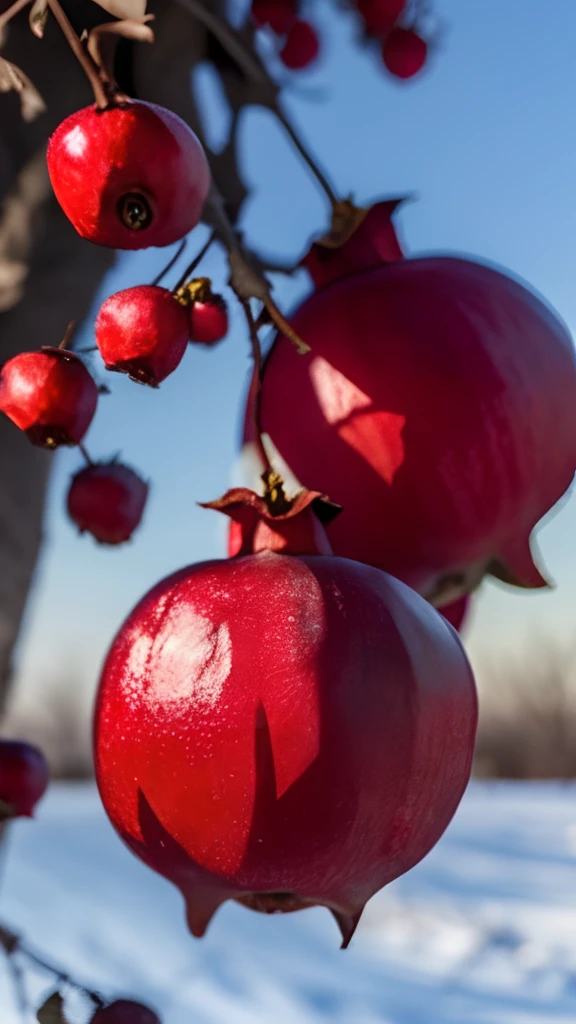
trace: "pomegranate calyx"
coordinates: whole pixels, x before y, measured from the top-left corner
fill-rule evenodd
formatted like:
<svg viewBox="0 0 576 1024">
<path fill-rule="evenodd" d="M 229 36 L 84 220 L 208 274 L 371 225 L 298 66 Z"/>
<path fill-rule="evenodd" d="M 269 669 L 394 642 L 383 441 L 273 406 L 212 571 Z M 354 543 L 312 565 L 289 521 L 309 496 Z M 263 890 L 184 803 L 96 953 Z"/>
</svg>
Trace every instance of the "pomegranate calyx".
<svg viewBox="0 0 576 1024">
<path fill-rule="evenodd" d="M 200 277 L 192 279 L 177 289 L 173 294 L 175 299 L 182 305 L 187 306 L 195 302 L 205 303 L 212 301 L 216 301 L 222 297 L 216 296 L 212 291 L 210 278 L 204 277 Z"/>
<path fill-rule="evenodd" d="M 321 287 L 348 275 L 402 260 L 404 255 L 396 233 L 392 218 L 399 206 L 412 197 L 406 196 L 382 200 L 367 208 L 356 207 L 349 199 L 335 203 L 330 231 L 314 240 L 308 252 L 301 262 L 308 271 L 317 287 Z"/>
<path fill-rule="evenodd" d="M 233 524 L 230 541 L 230 552 L 232 557 L 247 555 L 269 550 L 294 555 L 310 554 L 331 555 L 332 551 L 324 528 L 342 509 L 319 492 L 302 490 L 292 499 L 287 498 L 281 478 L 276 473 L 268 473 L 263 476 L 266 487 L 265 497 L 247 488 L 230 488 L 222 498 L 206 503 L 200 503 L 201 507 L 217 510 L 229 516 Z"/>
</svg>

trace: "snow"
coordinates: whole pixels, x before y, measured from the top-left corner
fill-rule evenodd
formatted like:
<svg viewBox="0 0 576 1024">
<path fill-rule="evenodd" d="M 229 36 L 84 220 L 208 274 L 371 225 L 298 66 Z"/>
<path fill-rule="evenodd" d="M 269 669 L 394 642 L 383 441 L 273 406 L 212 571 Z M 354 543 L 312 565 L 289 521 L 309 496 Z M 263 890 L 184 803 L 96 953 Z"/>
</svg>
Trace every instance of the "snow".
<svg viewBox="0 0 576 1024">
<path fill-rule="evenodd" d="M 230 903 L 218 913 L 205 940 L 193 940 L 185 929 L 181 897 L 173 888 L 134 859 L 110 829 L 92 785 L 55 785 L 34 822 L 18 822 L 10 835 L 2 869 L 0 916 L 7 925 L 24 934 L 30 946 L 105 996 L 131 995 L 157 1008 L 166 1024 L 423 1024 L 573 1024 L 576 1019 L 576 784 L 472 784 L 451 827 L 432 854 L 419 866 L 372 901 L 349 951 L 340 952 L 335 924 L 326 911 L 313 910 L 293 915 L 265 917 Z M 0 974 L 0 1022 L 20 1024 L 5 971 Z M 32 996 L 48 990 L 47 975 L 27 975 Z"/>
</svg>

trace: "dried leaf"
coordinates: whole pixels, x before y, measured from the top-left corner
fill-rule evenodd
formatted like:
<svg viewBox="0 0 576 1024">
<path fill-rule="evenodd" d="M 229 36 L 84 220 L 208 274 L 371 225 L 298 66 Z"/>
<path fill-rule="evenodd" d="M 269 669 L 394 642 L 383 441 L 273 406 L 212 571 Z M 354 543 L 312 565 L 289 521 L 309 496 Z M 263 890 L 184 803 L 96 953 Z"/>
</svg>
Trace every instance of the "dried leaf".
<svg viewBox="0 0 576 1024">
<path fill-rule="evenodd" d="M 37 1021 L 41 1024 L 67 1024 L 64 1014 L 64 1003 L 63 998 L 59 992 L 53 992 L 37 1011 Z"/>
<path fill-rule="evenodd" d="M 32 121 L 41 113 L 46 110 L 46 105 L 40 94 L 29 78 L 15 65 L 0 56 L 0 92 L 16 91 L 19 95 L 22 115 L 25 121 Z"/>
<path fill-rule="evenodd" d="M 140 20 L 144 18 L 146 11 L 146 0 L 94 0 L 96 3 L 110 14 L 120 19 Z"/>
<path fill-rule="evenodd" d="M 97 65 L 106 75 L 109 81 L 114 81 L 113 69 L 114 59 L 118 38 L 122 37 L 136 41 L 154 42 L 154 35 L 152 30 L 145 22 L 153 19 L 154 15 L 146 15 L 142 22 L 131 20 L 124 20 L 101 24 L 92 29 L 87 37 L 87 48 L 90 55 Z"/>
<path fill-rule="evenodd" d="M 43 38 L 46 25 L 49 13 L 48 0 L 34 0 L 29 16 L 29 22 L 32 32 L 39 38 Z"/>
</svg>

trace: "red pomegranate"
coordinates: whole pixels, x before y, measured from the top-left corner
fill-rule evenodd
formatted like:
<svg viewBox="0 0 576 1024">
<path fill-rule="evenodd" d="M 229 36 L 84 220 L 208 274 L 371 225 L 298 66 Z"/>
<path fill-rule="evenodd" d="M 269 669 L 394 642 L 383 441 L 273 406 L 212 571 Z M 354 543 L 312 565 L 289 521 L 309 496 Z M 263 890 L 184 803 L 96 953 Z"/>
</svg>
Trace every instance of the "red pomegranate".
<svg viewBox="0 0 576 1024">
<path fill-rule="evenodd" d="M 49 770 L 45 757 L 39 749 L 25 741 L 0 739 L 0 818 L 5 819 L 9 817 L 20 816 L 31 817 L 36 805 L 45 793 L 49 780 Z"/>
<path fill-rule="evenodd" d="M 167 245 L 180 239 L 198 223 L 208 193 L 210 178 L 208 164 L 200 142 L 187 124 L 171 111 L 147 102 L 135 100 L 102 110 L 94 106 L 84 108 L 71 115 L 60 124 L 49 140 L 47 157 L 49 174 L 55 194 L 65 214 L 81 236 L 97 244 L 127 250 Z"/>
<path fill-rule="evenodd" d="M 382 59 L 387 69 L 394 77 L 404 80 L 412 78 L 421 71 L 426 62 L 428 51 L 427 42 L 413 29 L 395 27 L 384 40 L 382 51 Z"/>
<path fill-rule="evenodd" d="M 450 604 L 442 606 L 438 609 L 441 613 L 454 628 L 460 632 L 465 624 L 469 613 L 471 600 L 469 595 L 465 595 Z"/>
<path fill-rule="evenodd" d="M 37 351 L 21 353 L 5 363 L 0 372 L 0 410 L 22 430 L 33 444 L 50 449 L 63 445 L 76 445 L 83 439 L 93 418 L 97 406 L 98 390 L 96 383 L 80 359 L 72 353 L 65 350 L 46 346 Z"/>
<path fill-rule="evenodd" d="M 297 19 L 297 0 L 252 0 L 251 9 L 251 17 L 256 26 L 269 26 L 277 35 L 286 35 L 290 30 Z"/>
<path fill-rule="evenodd" d="M 291 27 L 283 47 L 280 51 L 279 56 L 284 65 L 291 70 L 301 70 L 308 66 L 317 58 L 320 48 L 319 38 L 315 29 L 306 21 L 297 19 Z"/>
<path fill-rule="evenodd" d="M 99 311 L 95 325 L 96 342 L 108 370 L 125 373 L 135 382 L 155 387 L 175 370 L 181 361 L 188 343 L 189 321 L 187 310 L 168 289 L 153 285 L 142 285 L 129 288 L 116 293 L 105 300 Z"/>
<path fill-rule="evenodd" d="M 364 21 L 366 30 L 369 35 L 377 37 L 384 37 L 393 28 L 405 9 L 407 0 L 358 0 L 357 7 Z"/>
<path fill-rule="evenodd" d="M 285 338 L 277 340 L 266 362 L 261 403 L 261 420 L 271 459 L 293 489 L 315 485 L 345 508 L 328 532 L 335 553 L 386 569 L 441 606 L 475 587 L 486 571 L 518 586 L 535 587 L 546 585 L 530 554 L 530 532 L 568 489 L 576 468 L 576 360 L 570 335 L 552 310 L 522 284 L 490 266 L 457 257 L 395 258 L 388 217 L 395 204 L 388 201 L 374 206 L 342 249 L 315 245 L 306 263 L 323 286 L 300 305 L 291 323 L 312 349 L 310 356 L 298 356 Z M 251 407 L 246 415 L 246 458 L 254 451 Z M 243 477 L 248 485 L 257 479 L 261 466 Z"/>
<path fill-rule="evenodd" d="M 229 325 L 227 308 L 227 304 L 222 296 L 213 292 L 210 279 L 205 277 L 191 279 L 175 292 L 175 297 L 187 310 L 189 330 L 189 340 L 194 343 L 199 343 L 211 345 L 223 339 L 227 334 Z"/>
<path fill-rule="evenodd" d="M 160 1018 L 149 1008 L 142 1004 L 123 999 L 115 1001 L 107 1006 L 98 1008 L 90 1024 L 161 1024 Z"/>
<path fill-rule="evenodd" d="M 162 581 L 141 600 L 118 633 L 104 667 L 95 711 L 95 758 L 98 786 L 106 810 L 122 839 L 147 864 L 181 888 L 192 934 L 202 936 L 216 909 L 228 898 L 265 914 L 321 905 L 332 910 L 347 946 L 365 904 L 375 892 L 418 862 L 434 845 L 453 816 L 469 777 L 476 720 L 476 699 L 472 674 L 456 634 L 433 608 L 398 580 L 370 567 L 331 556 L 315 511 L 327 518 L 335 511 L 317 494 L 301 494 L 292 507 L 277 497 L 276 507 L 244 489 L 235 489 L 214 505 L 239 523 L 237 558 L 189 566 Z"/>
<path fill-rule="evenodd" d="M 128 466 L 114 461 L 107 463 L 94 463 L 80 470 L 72 479 L 67 498 L 67 512 L 81 533 L 88 532 L 101 544 L 116 545 L 124 543 L 129 540 L 141 521 L 149 490 L 148 484 Z"/>
</svg>

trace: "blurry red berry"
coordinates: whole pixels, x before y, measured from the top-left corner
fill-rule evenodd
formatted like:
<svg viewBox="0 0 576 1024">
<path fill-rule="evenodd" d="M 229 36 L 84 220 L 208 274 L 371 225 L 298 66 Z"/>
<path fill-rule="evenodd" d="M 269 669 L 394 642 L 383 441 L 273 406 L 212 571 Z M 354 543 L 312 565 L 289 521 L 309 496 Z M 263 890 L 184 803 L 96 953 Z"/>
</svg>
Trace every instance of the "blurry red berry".
<svg viewBox="0 0 576 1024">
<path fill-rule="evenodd" d="M 424 67 L 427 57 L 427 44 L 413 29 L 394 28 L 383 43 L 382 56 L 385 65 L 392 75 L 401 79 L 408 79 L 416 75 Z"/>
<path fill-rule="evenodd" d="M 205 302 L 192 302 L 189 308 L 190 334 L 190 340 L 195 343 L 213 344 L 223 339 L 228 331 L 228 316 L 226 303 L 220 295 L 214 295 Z"/>
<path fill-rule="evenodd" d="M 359 0 L 357 7 L 364 21 L 367 33 L 372 36 L 383 37 L 392 29 L 402 14 L 406 6 L 406 0 Z"/>
<path fill-rule="evenodd" d="M 252 0 L 251 13 L 253 22 L 258 26 L 269 26 L 277 35 L 285 35 L 290 31 L 297 18 L 297 3 L 293 0 Z"/>
<path fill-rule="evenodd" d="M 35 806 L 44 794 L 49 780 L 49 770 L 45 757 L 38 748 L 24 741 L 1 739 L 0 744 L 0 801 L 7 806 L 6 816 L 31 816 Z"/>
<path fill-rule="evenodd" d="M 38 351 L 21 353 L 8 361 L 0 372 L 0 408 L 28 437 L 37 446 L 53 449 L 61 445 L 76 445 L 82 440 L 94 416 L 98 399 L 97 385 L 80 359 L 69 351 L 45 346 Z"/>
<path fill-rule="evenodd" d="M 102 111 L 93 106 L 81 109 L 62 122 L 50 138 L 47 157 L 49 175 L 56 196 L 65 214 L 81 236 L 101 245 L 128 250 L 167 245 L 180 239 L 198 223 L 209 188 L 210 175 L 207 161 L 200 142 L 186 123 L 170 110 L 142 101 L 131 101 Z"/>
<path fill-rule="evenodd" d="M 91 464 L 79 472 L 72 479 L 67 498 L 67 512 L 81 532 L 90 532 L 100 544 L 117 545 L 128 541 L 141 521 L 149 490 L 148 485 L 140 476 L 127 466 L 119 462 Z"/>
<path fill-rule="evenodd" d="M 306 67 L 315 60 L 319 52 L 319 39 L 315 30 L 307 21 L 299 20 L 293 24 L 285 43 L 279 55 L 285 66 L 292 70 L 298 70 Z"/>
<path fill-rule="evenodd" d="M 107 369 L 125 373 L 135 381 L 155 387 L 175 370 L 182 358 L 187 346 L 189 329 L 187 311 L 173 296 L 168 289 L 152 285 L 142 285 L 120 291 L 107 298 L 99 310 L 95 326 L 96 341 Z"/>
<path fill-rule="evenodd" d="M 148 1007 L 130 1000 L 117 1000 L 107 1006 L 99 1008 L 92 1019 L 91 1024 L 161 1024 L 160 1018 Z"/>
</svg>

